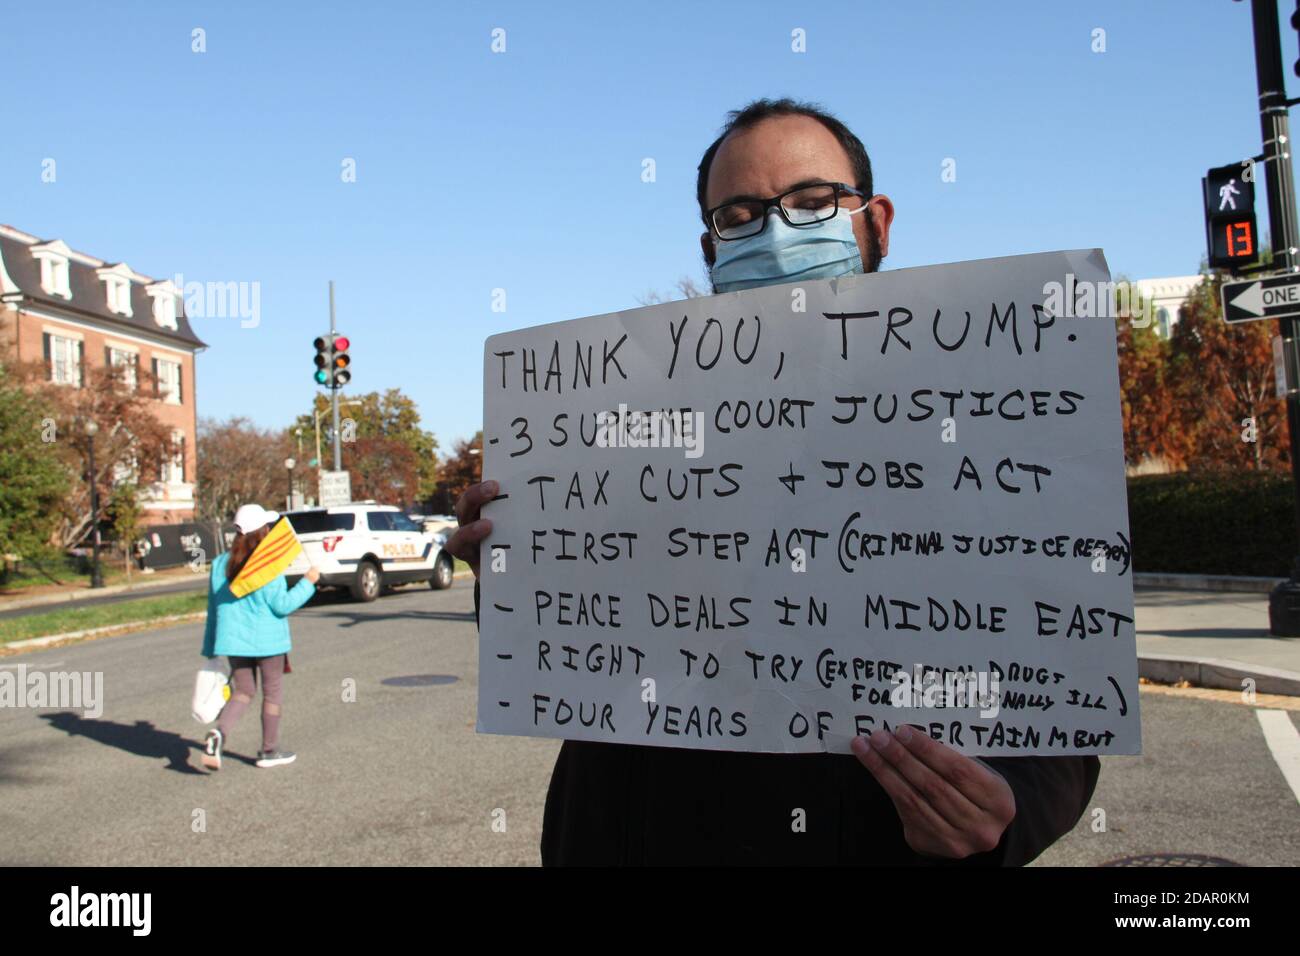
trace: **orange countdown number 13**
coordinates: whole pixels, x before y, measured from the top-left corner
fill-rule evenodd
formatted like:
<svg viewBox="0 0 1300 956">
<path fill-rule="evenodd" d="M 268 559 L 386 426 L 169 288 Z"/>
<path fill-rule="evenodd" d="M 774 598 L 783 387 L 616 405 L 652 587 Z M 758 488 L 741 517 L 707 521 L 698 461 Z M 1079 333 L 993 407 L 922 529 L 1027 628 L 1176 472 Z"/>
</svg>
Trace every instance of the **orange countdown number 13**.
<svg viewBox="0 0 1300 956">
<path fill-rule="evenodd" d="M 1228 252 L 1228 257 L 1240 257 L 1253 255 L 1253 246 L 1248 222 L 1230 223 L 1225 228 Z"/>
</svg>

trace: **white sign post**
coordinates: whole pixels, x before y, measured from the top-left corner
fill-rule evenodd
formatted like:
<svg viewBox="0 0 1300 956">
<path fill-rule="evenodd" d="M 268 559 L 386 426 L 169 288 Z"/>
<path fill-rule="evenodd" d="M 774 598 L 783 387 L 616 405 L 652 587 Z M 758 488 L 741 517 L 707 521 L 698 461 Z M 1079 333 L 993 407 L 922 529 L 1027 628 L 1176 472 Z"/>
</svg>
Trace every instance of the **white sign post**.
<svg viewBox="0 0 1300 956">
<path fill-rule="evenodd" d="M 1115 329 L 1108 305 L 1112 298 L 1103 255 L 1094 250 L 987 260 L 753 290 L 565 322 L 493 336 L 485 344 L 484 476 L 500 482 L 503 497 L 484 508 L 494 527 L 481 552 L 479 731 L 663 746 L 779 752 L 847 752 L 853 735 L 910 723 L 971 755 L 1139 753 L 1138 687 Z"/>
</svg>

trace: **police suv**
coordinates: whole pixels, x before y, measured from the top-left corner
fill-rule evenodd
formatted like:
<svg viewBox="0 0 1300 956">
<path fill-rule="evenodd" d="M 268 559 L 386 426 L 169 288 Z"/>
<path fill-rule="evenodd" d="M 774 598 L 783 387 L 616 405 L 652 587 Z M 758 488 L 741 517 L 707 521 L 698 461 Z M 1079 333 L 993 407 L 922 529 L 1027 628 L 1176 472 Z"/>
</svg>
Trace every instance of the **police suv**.
<svg viewBox="0 0 1300 956">
<path fill-rule="evenodd" d="M 347 505 L 299 510 L 285 513 L 304 550 L 285 572 L 290 584 L 314 565 L 320 570 L 319 587 L 347 587 L 356 600 L 371 602 L 388 586 L 426 580 L 432 589 L 444 589 L 453 582 L 454 560 L 444 548 L 445 536 L 425 531 L 397 507 L 367 502 L 354 502 Z"/>
</svg>

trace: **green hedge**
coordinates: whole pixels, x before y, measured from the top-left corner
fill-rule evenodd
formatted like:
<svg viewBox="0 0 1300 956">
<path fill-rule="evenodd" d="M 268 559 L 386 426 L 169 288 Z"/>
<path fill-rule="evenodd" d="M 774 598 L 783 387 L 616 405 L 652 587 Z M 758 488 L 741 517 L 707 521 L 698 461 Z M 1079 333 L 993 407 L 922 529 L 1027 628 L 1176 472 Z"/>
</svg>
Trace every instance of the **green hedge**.
<svg viewBox="0 0 1300 956">
<path fill-rule="evenodd" d="M 1134 571 L 1145 572 L 1286 577 L 1297 552 L 1295 498 L 1290 472 L 1239 472 L 1217 471 L 1134 477 L 1128 480 L 1129 509 Z"/>
</svg>

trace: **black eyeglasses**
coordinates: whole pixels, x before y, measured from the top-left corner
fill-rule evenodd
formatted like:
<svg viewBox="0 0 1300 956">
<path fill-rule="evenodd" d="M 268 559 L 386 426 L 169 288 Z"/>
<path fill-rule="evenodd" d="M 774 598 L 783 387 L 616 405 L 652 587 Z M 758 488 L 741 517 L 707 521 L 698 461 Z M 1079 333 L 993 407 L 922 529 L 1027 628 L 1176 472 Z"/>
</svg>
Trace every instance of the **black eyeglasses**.
<svg viewBox="0 0 1300 956">
<path fill-rule="evenodd" d="M 707 218 L 718 238 L 727 241 L 746 238 L 759 234 L 765 229 L 768 208 L 776 207 L 785 222 L 795 227 L 812 225 L 832 218 L 838 213 L 842 196 L 855 196 L 866 200 L 866 193 L 843 183 L 818 183 L 796 188 L 767 200 L 744 200 L 725 203 L 708 211 Z"/>
</svg>

